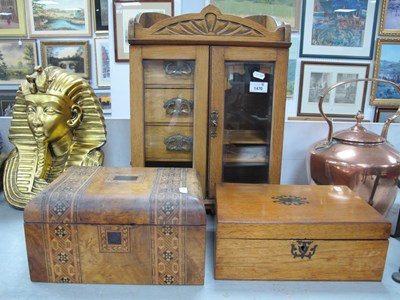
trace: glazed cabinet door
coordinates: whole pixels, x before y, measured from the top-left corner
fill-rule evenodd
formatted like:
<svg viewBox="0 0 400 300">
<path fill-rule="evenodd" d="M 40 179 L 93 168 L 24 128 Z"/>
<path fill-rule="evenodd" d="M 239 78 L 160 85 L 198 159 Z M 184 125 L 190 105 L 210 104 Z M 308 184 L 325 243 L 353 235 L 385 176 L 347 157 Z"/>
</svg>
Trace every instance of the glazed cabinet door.
<svg viewBox="0 0 400 300">
<path fill-rule="evenodd" d="M 215 185 L 222 182 L 245 183 L 280 183 L 281 159 L 286 93 L 287 55 L 287 49 L 239 47 L 212 47 L 211 51 L 210 94 L 209 129 L 209 198 L 215 198 Z"/>
<path fill-rule="evenodd" d="M 192 46 L 131 46 L 130 56 L 131 108 L 131 166 L 150 167 L 186 167 L 195 168 L 199 173 L 203 191 L 205 191 L 206 177 L 207 125 L 209 63 L 209 47 L 205 46 L 196 47 Z"/>
</svg>

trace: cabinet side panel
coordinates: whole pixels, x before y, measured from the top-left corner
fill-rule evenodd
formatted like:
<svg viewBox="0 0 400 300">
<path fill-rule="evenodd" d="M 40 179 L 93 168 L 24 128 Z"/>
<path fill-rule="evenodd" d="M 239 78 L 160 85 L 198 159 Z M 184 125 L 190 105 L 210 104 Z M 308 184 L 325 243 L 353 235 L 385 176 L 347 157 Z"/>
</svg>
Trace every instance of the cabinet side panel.
<svg viewBox="0 0 400 300">
<path fill-rule="evenodd" d="M 354 240 L 350 241 L 336 240 L 315 240 L 308 244 L 300 244 L 295 240 L 254 240 L 218 239 L 216 246 L 215 269 L 215 279 L 224 279 L 265 280 L 336 280 L 345 281 L 349 280 L 380 281 L 383 274 L 388 246 L 388 240 Z"/>
<path fill-rule="evenodd" d="M 204 284 L 205 262 L 205 249 L 206 237 L 205 239 L 206 230 L 205 226 L 190 226 L 186 228 L 185 239 L 185 252 L 186 284 L 192 285 L 199 285 Z"/>
<path fill-rule="evenodd" d="M 43 225 L 38 223 L 34 224 L 26 224 L 24 225 L 26 244 L 30 275 L 32 281 L 37 282 L 48 282 L 49 280 L 48 274 L 46 266 L 46 255 L 45 251 L 44 238 Z"/>
<path fill-rule="evenodd" d="M 144 110 L 143 103 L 144 99 L 143 84 L 143 77 L 142 54 L 142 48 L 137 46 L 130 46 L 130 105 L 131 127 L 131 165 L 137 167 L 144 167 Z"/>
</svg>

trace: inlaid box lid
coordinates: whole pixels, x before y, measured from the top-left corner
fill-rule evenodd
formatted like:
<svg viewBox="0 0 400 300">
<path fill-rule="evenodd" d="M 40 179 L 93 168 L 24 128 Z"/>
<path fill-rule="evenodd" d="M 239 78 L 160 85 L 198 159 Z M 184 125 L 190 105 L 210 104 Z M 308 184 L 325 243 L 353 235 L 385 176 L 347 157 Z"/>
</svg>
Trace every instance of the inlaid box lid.
<svg viewBox="0 0 400 300">
<path fill-rule="evenodd" d="M 245 184 L 224 184 L 217 187 L 217 238 L 259 239 L 389 239 L 391 223 L 358 196 L 345 186 L 299 185 Z"/>
<path fill-rule="evenodd" d="M 26 223 L 60 223 L 83 224 L 158 225 L 205 225 L 205 210 L 202 198 L 202 193 L 197 174 L 194 169 L 184 168 L 121 168 L 99 167 L 70 167 L 44 190 L 32 199 L 25 208 L 24 219 Z"/>
</svg>

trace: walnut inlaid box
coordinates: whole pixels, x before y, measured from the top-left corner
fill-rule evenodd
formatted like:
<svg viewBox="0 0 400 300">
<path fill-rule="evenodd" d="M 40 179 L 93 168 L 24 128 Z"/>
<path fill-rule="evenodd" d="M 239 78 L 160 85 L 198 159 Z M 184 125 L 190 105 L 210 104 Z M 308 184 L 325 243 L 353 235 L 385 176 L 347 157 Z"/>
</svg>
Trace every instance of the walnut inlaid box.
<svg viewBox="0 0 400 300">
<path fill-rule="evenodd" d="M 386 259 L 391 223 L 345 186 L 303 186 L 256 184 L 224 184 L 217 187 L 217 217 L 215 267 L 215 279 L 271 280 L 334 280 L 381 281 Z"/>
<path fill-rule="evenodd" d="M 205 241 L 205 210 L 197 174 L 194 169 L 178 168 L 118 168 L 96 167 L 71 167 L 45 190 L 29 202 L 25 209 L 24 220 L 27 249 L 31 281 L 43 282 L 154 284 L 164 284 L 187 285 L 204 284 Z"/>
</svg>

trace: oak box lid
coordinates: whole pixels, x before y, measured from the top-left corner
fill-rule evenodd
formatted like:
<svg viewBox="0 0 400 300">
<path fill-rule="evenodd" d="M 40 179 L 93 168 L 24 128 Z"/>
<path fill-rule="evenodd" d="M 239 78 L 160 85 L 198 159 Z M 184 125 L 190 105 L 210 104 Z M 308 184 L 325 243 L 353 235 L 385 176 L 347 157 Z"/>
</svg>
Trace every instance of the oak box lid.
<svg viewBox="0 0 400 300">
<path fill-rule="evenodd" d="M 243 184 L 225 184 L 217 186 L 217 239 L 224 238 L 252 239 L 389 239 L 391 224 L 372 207 L 345 186 L 301 185 Z"/>
<path fill-rule="evenodd" d="M 60 223 L 83 224 L 153 225 L 205 225 L 205 210 L 202 198 L 202 194 L 196 170 L 186 168 L 121 168 L 99 167 L 70 167 L 43 191 L 33 198 L 24 209 L 24 221 L 28 223 Z"/>
</svg>

